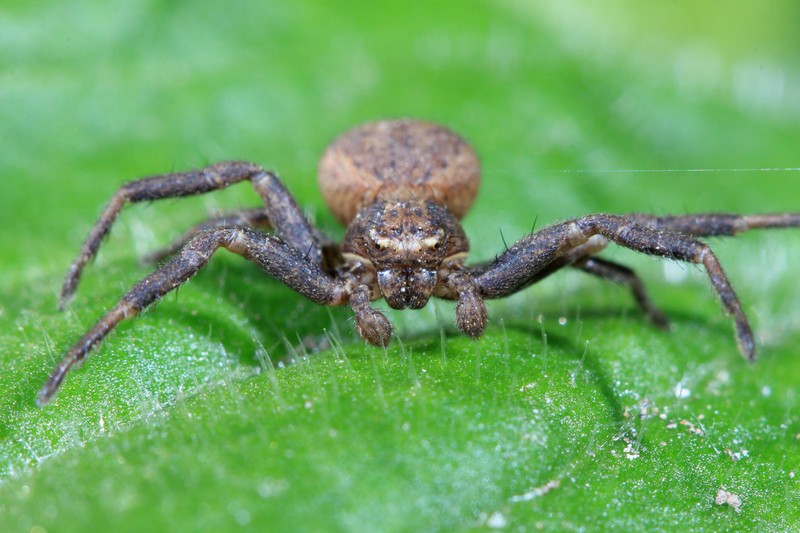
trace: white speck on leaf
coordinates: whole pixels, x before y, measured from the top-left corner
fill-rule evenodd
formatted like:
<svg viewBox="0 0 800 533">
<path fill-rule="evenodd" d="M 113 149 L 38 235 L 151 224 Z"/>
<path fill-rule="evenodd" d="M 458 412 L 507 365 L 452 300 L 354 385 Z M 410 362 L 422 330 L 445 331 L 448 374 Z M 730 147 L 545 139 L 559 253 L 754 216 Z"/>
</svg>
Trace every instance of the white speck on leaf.
<svg viewBox="0 0 800 533">
<path fill-rule="evenodd" d="M 679 382 L 674 388 L 674 393 L 676 398 L 683 399 L 691 397 L 691 390 L 685 387 L 683 382 Z"/>
<path fill-rule="evenodd" d="M 487 526 L 492 529 L 501 529 L 507 527 L 508 523 L 507 518 L 500 512 L 498 511 L 493 513 L 489 517 L 486 522 Z"/>
</svg>

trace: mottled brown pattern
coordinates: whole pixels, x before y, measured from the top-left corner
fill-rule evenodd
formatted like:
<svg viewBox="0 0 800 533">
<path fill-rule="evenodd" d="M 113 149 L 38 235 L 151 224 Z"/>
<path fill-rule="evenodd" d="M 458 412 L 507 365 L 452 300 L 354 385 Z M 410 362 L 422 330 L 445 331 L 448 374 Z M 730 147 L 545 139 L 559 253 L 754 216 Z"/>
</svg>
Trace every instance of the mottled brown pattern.
<svg viewBox="0 0 800 533">
<path fill-rule="evenodd" d="M 431 201 L 412 201 L 396 202 L 378 201 L 362 211 L 352 222 L 345 235 L 341 248 L 343 253 L 355 254 L 370 259 L 372 263 L 388 266 L 424 266 L 431 268 L 440 264 L 444 258 L 469 251 L 468 241 L 458 221 L 446 208 Z"/>
<path fill-rule="evenodd" d="M 347 226 L 358 212 L 378 199 L 393 201 L 402 200 L 431 200 L 444 206 L 459 219 L 464 216 L 473 203 L 478 191 L 480 170 L 478 159 L 471 147 L 455 133 L 446 128 L 432 123 L 410 120 L 387 120 L 359 126 L 339 136 L 326 150 L 319 165 L 319 179 L 320 189 L 327 203 L 340 222 Z"/>
<path fill-rule="evenodd" d="M 392 323 L 369 302 L 382 298 L 394 309 L 419 309 L 433 297 L 456 300 L 456 326 L 467 335 L 478 338 L 486 328 L 488 317 L 484 299 L 506 297 L 568 266 L 629 287 L 637 304 L 658 327 L 667 328 L 667 319 L 650 301 L 638 276 L 627 267 L 594 256 L 612 243 L 643 253 L 702 265 L 725 310 L 733 317 L 740 351 L 752 361 L 756 345 L 743 309 L 714 253 L 698 237 L 736 234 L 754 228 L 800 227 L 800 213 L 755 215 L 711 214 L 671 216 L 594 214 L 551 225 L 525 237 L 486 264 L 465 266 L 469 244 L 459 222 L 473 201 L 479 182 L 477 157 L 468 145 L 448 129 L 424 122 L 405 120 L 378 122 L 356 128 L 339 137 L 326 152 L 319 167 L 322 192 L 337 217 L 350 226 L 340 247 L 309 223 L 298 205 L 276 176 L 249 162 L 224 162 L 197 170 L 151 177 L 124 184 L 111 199 L 70 268 L 61 291 L 62 308 L 73 295 L 85 266 L 94 256 L 122 208 L 129 203 L 202 194 L 248 180 L 262 199 L 265 207 L 213 218 L 198 225 L 166 249 L 151 255 L 150 259 L 174 256 L 133 287 L 63 357 L 41 391 L 37 402 L 40 406 L 51 400 L 70 368 L 83 360 L 121 321 L 134 316 L 194 276 L 221 247 L 239 255 L 310 300 L 322 305 L 349 305 L 354 312 L 356 333 L 372 345 L 387 346 L 392 335 Z"/>
<path fill-rule="evenodd" d="M 420 200 L 396 202 L 379 200 L 360 212 L 352 222 L 344 238 L 341 249 L 343 254 L 352 262 L 362 262 L 369 271 L 374 271 L 380 291 L 378 296 L 386 299 L 390 307 L 397 309 L 418 309 L 424 307 L 436 288 L 447 282 L 439 274 L 446 259 L 452 267 L 454 261 L 462 264 L 468 249 L 468 241 L 456 217 L 443 206 L 428 200 Z"/>
</svg>

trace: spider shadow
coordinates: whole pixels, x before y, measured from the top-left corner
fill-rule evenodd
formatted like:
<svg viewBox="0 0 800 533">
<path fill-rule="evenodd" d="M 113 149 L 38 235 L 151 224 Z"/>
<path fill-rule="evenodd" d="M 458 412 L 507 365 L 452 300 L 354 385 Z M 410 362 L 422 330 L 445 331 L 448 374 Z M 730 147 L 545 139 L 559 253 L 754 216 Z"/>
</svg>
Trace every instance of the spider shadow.
<svg viewBox="0 0 800 533">
<path fill-rule="evenodd" d="M 674 329 L 666 331 L 657 327 L 635 308 L 625 309 L 606 307 L 593 307 L 588 309 L 581 308 L 578 324 L 579 331 L 576 335 L 574 330 L 566 332 L 553 320 L 532 324 L 520 318 L 512 318 L 501 312 L 494 314 L 495 320 L 503 320 L 504 328 L 530 338 L 533 350 L 544 346 L 545 341 L 548 348 L 555 348 L 546 356 L 551 357 L 557 356 L 566 361 L 571 361 L 586 371 L 586 375 L 590 382 L 600 393 L 611 411 L 613 418 L 619 426 L 631 421 L 624 415 L 625 409 L 622 398 L 615 390 L 613 377 L 609 369 L 609 365 L 603 363 L 603 356 L 613 354 L 598 350 L 598 344 L 586 345 L 585 320 L 593 323 L 592 327 L 603 327 L 604 322 L 614 322 L 616 328 L 620 320 L 630 321 L 635 324 L 637 329 L 646 328 L 654 335 L 662 338 L 677 349 L 681 342 Z M 672 325 L 701 325 L 706 335 L 722 338 L 730 337 L 731 351 L 736 353 L 736 344 L 731 332 L 731 326 L 725 319 L 709 323 L 707 314 L 683 310 L 677 311 L 670 309 L 666 311 Z M 554 311 L 544 311 L 543 316 L 562 316 L 562 314 Z M 541 336 L 546 335 L 546 342 Z"/>
<path fill-rule="evenodd" d="M 324 338 L 326 330 L 337 330 L 343 320 L 338 320 L 340 311 L 315 304 L 238 257 L 214 257 L 206 267 L 191 280 L 193 291 L 207 294 L 208 306 L 198 304 L 187 306 L 169 305 L 170 318 L 200 335 L 220 343 L 231 356 L 236 356 L 241 365 L 260 366 L 257 351 L 265 350 L 274 364 L 286 358 L 294 346 L 307 339 Z M 152 309 L 149 313 L 165 312 L 163 309 Z M 225 309 L 229 309 L 231 314 L 224 317 Z"/>
<path fill-rule="evenodd" d="M 512 321 L 503 325 L 507 331 L 514 331 L 520 335 L 529 337 L 531 343 L 543 350 L 547 350 L 546 358 L 559 357 L 563 362 L 570 363 L 581 369 L 585 370 L 585 375 L 590 384 L 598 390 L 609 408 L 613 419 L 618 422 L 624 421 L 624 409 L 620 396 L 616 394 L 612 385 L 612 376 L 601 362 L 602 353 L 595 350 L 589 350 L 573 335 L 565 334 L 548 325 L 541 326 L 537 324 L 535 329 L 529 324 Z M 546 335 L 546 342 L 542 337 Z"/>
<path fill-rule="evenodd" d="M 503 322 L 504 336 L 513 331 L 517 339 L 528 339 L 526 351 L 537 351 L 553 348 L 552 353 L 548 352 L 545 357 L 560 357 L 564 363 L 569 362 L 584 369 L 592 386 L 599 390 L 615 421 L 622 423 L 626 420 L 623 415 L 624 409 L 620 397 L 613 391 L 611 376 L 600 362 L 601 354 L 595 356 L 595 351 L 584 352 L 584 347 L 572 335 L 564 334 L 549 326 L 542 328 L 537 323 L 535 328 L 519 320 L 508 321 L 503 317 L 498 316 Z M 405 349 L 410 349 L 417 353 L 434 357 L 441 351 L 442 335 L 446 346 L 449 340 L 464 339 L 464 334 L 457 330 L 453 324 L 439 324 L 439 334 L 434 335 L 433 330 L 404 335 L 401 340 Z M 542 358 L 535 359 L 526 358 L 534 364 L 540 367 Z M 498 326 L 494 324 L 487 333 L 496 335 Z M 475 340 L 479 351 L 482 340 Z M 542 338 L 543 332 L 547 339 L 545 344 Z"/>
</svg>

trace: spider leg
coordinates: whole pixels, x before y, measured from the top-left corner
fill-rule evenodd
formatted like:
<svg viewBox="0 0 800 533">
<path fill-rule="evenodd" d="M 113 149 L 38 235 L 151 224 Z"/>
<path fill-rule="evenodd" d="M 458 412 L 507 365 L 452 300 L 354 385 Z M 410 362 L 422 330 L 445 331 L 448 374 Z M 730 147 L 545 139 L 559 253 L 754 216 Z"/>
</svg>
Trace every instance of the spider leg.
<svg viewBox="0 0 800 533">
<path fill-rule="evenodd" d="M 674 231 L 661 230 L 646 226 L 629 217 L 603 214 L 596 214 L 552 225 L 524 238 L 503 253 L 486 269 L 476 276 L 475 280 L 484 298 L 497 298 L 509 295 L 524 287 L 541 272 L 587 242 L 595 236 L 639 252 L 703 265 L 713 286 L 726 310 L 734 319 L 740 351 L 750 360 L 754 358 L 755 344 L 750 326 L 737 297 L 717 258 L 708 245 L 685 234 Z"/>
<path fill-rule="evenodd" d="M 75 292 L 82 272 L 88 262 L 94 258 L 104 237 L 108 234 L 114 222 L 125 205 L 131 203 L 197 195 L 225 188 L 236 183 L 249 180 L 265 203 L 264 211 L 276 233 L 280 238 L 307 254 L 311 260 L 319 264 L 322 259 L 322 251 L 311 226 L 292 197 L 275 175 L 254 164 L 245 162 L 223 162 L 197 170 L 155 176 L 126 183 L 117 190 L 90 232 L 77 257 L 72 263 L 62 286 L 60 297 L 60 308 L 64 308 Z"/>
<path fill-rule="evenodd" d="M 697 237 L 716 236 L 732 236 L 753 229 L 800 227 L 800 214 L 792 213 L 759 214 L 755 215 L 742 215 L 726 213 L 700 213 L 700 214 L 669 216 L 657 216 L 646 214 L 634 214 L 628 216 L 634 221 L 653 229 L 677 232 Z M 663 329 L 669 329 L 668 319 L 658 308 L 653 305 L 645 290 L 641 280 L 630 268 L 596 257 L 587 257 L 576 262 L 571 266 L 616 283 L 627 284 L 630 288 L 637 303 L 655 325 Z"/>
<path fill-rule="evenodd" d="M 800 227 L 800 213 L 782 213 L 747 215 L 743 215 L 724 213 L 705 213 L 690 215 L 664 216 L 657 216 L 637 213 L 628 216 L 631 220 L 653 229 L 673 231 L 699 237 L 706 236 L 732 236 L 753 229 Z"/>
<path fill-rule="evenodd" d="M 664 330 L 669 330 L 669 322 L 665 314 L 654 305 L 648 295 L 641 280 L 633 270 L 623 265 L 596 257 L 586 257 L 576 262 L 571 266 L 598 277 L 615 283 L 627 285 L 630 289 L 636 302 L 653 324 Z"/>
<path fill-rule="evenodd" d="M 244 227 L 222 227 L 199 232 L 176 256 L 138 283 L 73 346 L 55 368 L 39 395 L 37 405 L 45 405 L 56 392 L 70 368 L 84 360 L 91 350 L 100 342 L 123 320 L 134 316 L 194 276 L 208 261 L 217 250 L 222 247 L 251 261 L 267 273 L 316 303 L 324 305 L 340 305 L 348 303 L 350 297 L 348 287 L 340 281 L 325 273 L 301 251 L 277 237 Z"/>
<path fill-rule="evenodd" d="M 654 305 L 648 295 L 641 280 L 633 270 L 620 264 L 593 256 L 607 246 L 607 239 L 599 235 L 595 235 L 582 244 L 571 249 L 560 256 L 528 279 L 525 286 L 531 285 L 538 282 L 565 267 L 569 266 L 615 283 L 627 285 L 631 290 L 635 301 L 649 319 L 658 327 L 665 330 L 669 329 L 669 322 L 665 314 Z M 491 268 L 491 263 L 483 263 L 469 267 L 470 272 L 474 277 Z"/>
<path fill-rule="evenodd" d="M 392 326 L 389 320 L 379 311 L 369 306 L 371 289 L 366 285 L 362 285 L 357 286 L 352 292 L 350 299 L 350 305 L 355 314 L 355 323 L 357 332 L 362 338 L 371 344 L 378 346 L 386 346 L 389 344 L 392 331 Z"/>
<path fill-rule="evenodd" d="M 175 254 L 197 234 L 205 230 L 226 226 L 246 226 L 260 229 L 265 231 L 273 228 L 268 213 L 264 208 L 255 208 L 226 213 L 208 219 L 187 230 L 184 234 L 164 248 L 159 249 L 143 257 L 140 262 L 145 265 L 158 263 Z M 331 263 L 336 263 L 337 259 L 328 256 L 338 254 L 338 247 L 331 239 L 320 230 L 312 226 L 311 230 L 314 235 L 315 240 L 323 250 L 325 257 L 325 271 L 332 270 Z"/>
<path fill-rule="evenodd" d="M 484 332 L 488 316 L 485 304 L 479 293 L 479 289 L 473 278 L 463 271 L 457 271 L 448 276 L 447 283 L 455 292 L 458 296 L 456 307 L 456 322 L 458 329 L 474 339 L 480 337 Z"/>
<path fill-rule="evenodd" d="M 194 236 L 203 231 L 225 226 L 244 226 L 260 228 L 268 231 L 271 227 L 269 217 L 263 208 L 257 208 L 222 214 L 208 219 L 192 227 L 177 239 L 166 246 L 150 253 L 141 259 L 141 264 L 155 264 L 175 254 L 189 242 Z"/>
</svg>

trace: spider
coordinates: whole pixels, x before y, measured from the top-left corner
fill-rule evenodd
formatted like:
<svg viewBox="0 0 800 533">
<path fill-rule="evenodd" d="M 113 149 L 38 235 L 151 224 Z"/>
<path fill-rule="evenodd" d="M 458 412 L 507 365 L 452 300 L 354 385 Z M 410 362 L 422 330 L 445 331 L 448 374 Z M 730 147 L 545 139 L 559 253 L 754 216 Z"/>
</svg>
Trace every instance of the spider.
<svg viewBox="0 0 800 533">
<path fill-rule="evenodd" d="M 466 265 L 469 242 L 459 222 L 475 199 L 480 181 L 478 160 L 470 145 L 444 126 L 415 120 L 387 120 L 361 125 L 339 136 L 326 150 L 319 165 L 319 185 L 328 206 L 347 229 L 342 244 L 336 245 L 309 223 L 299 206 L 275 174 L 249 162 L 223 162 L 198 170 L 153 176 L 126 183 L 111 198 L 68 271 L 59 297 L 62 310 L 75 292 L 82 273 L 125 204 L 202 194 L 248 180 L 264 201 L 265 207 L 224 215 L 197 225 L 172 245 L 148 257 L 151 261 L 168 260 L 127 292 L 63 357 L 38 395 L 38 406 L 50 402 L 71 367 L 81 362 L 122 320 L 131 318 L 194 276 L 221 247 L 238 254 L 313 302 L 327 306 L 349 305 L 354 313 L 356 331 L 368 344 L 387 346 L 393 327 L 384 314 L 369 305 L 382 297 L 392 309 L 422 309 L 432 296 L 456 301 L 456 326 L 469 337 L 481 337 L 488 320 L 484 300 L 506 297 L 567 266 L 629 287 L 639 307 L 656 326 L 667 329 L 667 318 L 650 301 L 637 274 L 625 266 L 595 256 L 610 243 L 647 254 L 703 265 L 725 310 L 733 317 L 739 349 L 751 361 L 756 353 L 753 335 L 740 303 L 715 254 L 696 237 L 733 235 L 753 228 L 800 227 L 800 213 L 744 215 L 715 213 L 675 216 L 593 214 L 560 222 L 531 233 L 487 263 Z"/>
</svg>

